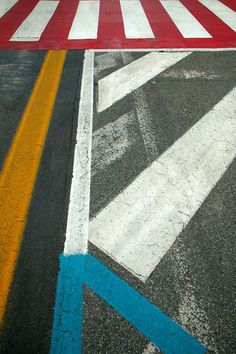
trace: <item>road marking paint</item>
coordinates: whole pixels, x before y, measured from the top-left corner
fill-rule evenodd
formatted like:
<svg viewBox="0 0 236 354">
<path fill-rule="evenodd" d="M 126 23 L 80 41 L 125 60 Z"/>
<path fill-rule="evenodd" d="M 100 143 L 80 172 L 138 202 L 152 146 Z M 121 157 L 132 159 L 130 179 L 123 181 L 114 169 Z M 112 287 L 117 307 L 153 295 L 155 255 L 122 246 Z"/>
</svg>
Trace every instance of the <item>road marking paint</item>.
<svg viewBox="0 0 236 354">
<path fill-rule="evenodd" d="M 72 40 L 75 39 L 96 39 L 97 37 L 98 27 L 99 15 L 100 1 L 96 0 L 83 0 L 79 2 L 79 3 L 75 17 L 69 34 L 68 39 Z"/>
<path fill-rule="evenodd" d="M 141 86 L 131 94 L 134 100 L 134 104 L 137 117 L 137 120 L 144 145 L 146 153 L 146 157 L 149 162 L 155 160 L 158 155 L 157 142 L 155 134 L 153 130 L 152 120 L 149 108 L 147 102 L 145 93 L 143 88 Z M 133 61 L 132 55 L 129 53 L 121 53 L 122 59 L 123 59 L 123 63 L 127 65 Z"/>
<path fill-rule="evenodd" d="M 11 284 L 15 265 L 20 247 L 22 236 L 26 222 L 28 210 L 46 137 L 54 104 L 66 55 L 66 51 L 50 51 L 47 55 L 38 77 L 13 141 L 3 166 L 0 176 L 0 237 L 1 241 L 0 248 L 0 262 L 1 266 L 0 271 L 0 323 L 2 323 L 6 305 L 9 288 Z"/>
<path fill-rule="evenodd" d="M 178 236 L 204 201 L 228 167 L 235 155 L 236 135 L 236 116 L 235 112 L 236 88 L 229 92 L 218 104 L 191 128 L 164 153 L 145 170 L 119 195 L 90 222 L 89 229 L 89 240 L 95 245 L 143 281 L 145 281 L 175 241 Z"/>
<path fill-rule="evenodd" d="M 60 255 L 60 270 L 58 275 L 55 306 L 50 350 L 50 354 L 82 354 L 82 332 L 83 310 L 83 283 L 85 279 L 85 262 L 87 255 Z"/>
<path fill-rule="evenodd" d="M 179 20 L 175 24 L 164 7 L 171 7 L 169 0 L 163 0 L 163 7 L 157 0 L 149 0 L 152 2 L 141 0 L 115 0 L 111 1 L 87 0 L 71 0 L 71 11 L 63 18 L 62 14 L 66 0 L 59 1 L 59 5 L 39 41 L 30 37 L 23 40 L 13 38 L 9 40 L 32 8 L 22 12 L 21 8 L 28 0 L 21 0 L 1 19 L 0 46 L 5 49 L 41 49 L 51 47 L 74 49 L 85 48 L 103 48 L 107 46 L 111 48 L 120 47 L 125 48 L 157 48 L 162 49 L 181 48 L 223 48 L 235 50 L 235 33 L 213 13 L 212 13 L 196 0 L 188 2 L 178 1 L 173 1 L 174 6 L 183 9 L 174 16 Z M 80 16 L 76 28 L 80 34 L 73 39 L 73 34 L 70 30 L 76 11 L 83 8 L 87 8 L 94 3 L 93 11 L 87 11 L 87 16 Z M 182 36 L 177 27 L 178 23 L 186 30 L 186 38 Z M 226 18 L 234 18 L 234 12 L 226 6 L 223 8 L 228 10 Z M 85 21 L 90 17 L 92 19 L 86 30 Z M 139 9 L 139 15 L 135 16 L 136 12 L 131 10 L 133 7 Z M 181 23 L 181 17 L 185 18 L 185 14 L 189 20 Z M 209 22 L 203 15 L 205 12 L 209 14 Z M 189 34 L 188 29 L 193 27 L 194 31 Z M 99 5 L 100 10 L 96 12 L 95 7 Z M 230 19 L 230 23 L 234 25 L 234 20 Z M 16 20 L 21 12 L 21 19 Z M 67 37 L 71 32 L 71 39 Z M 121 7 L 127 10 L 122 12 Z M 167 27 L 162 24 L 167 22 Z M 227 15 L 231 10 L 231 16 Z M 64 25 L 60 28 L 59 23 Z M 169 10 L 174 12 L 174 8 Z M 47 1 L 53 3 L 55 1 Z"/>
<path fill-rule="evenodd" d="M 117 60 L 119 56 L 119 53 L 105 53 L 95 57 L 95 61 L 94 74 L 95 78 L 104 70 L 105 70 L 116 67 L 117 65 Z"/>
<path fill-rule="evenodd" d="M 150 342 L 143 352 L 142 354 L 151 354 L 160 353 L 159 349 L 152 343 Z"/>
<path fill-rule="evenodd" d="M 197 78 L 200 78 L 208 80 L 219 80 L 223 76 L 219 74 L 215 74 L 212 72 L 206 72 L 194 69 L 194 70 L 179 69 L 177 70 L 168 70 L 168 71 L 161 74 L 160 75 L 159 77 L 165 78 L 169 78 L 184 79 L 189 80 Z"/>
<path fill-rule="evenodd" d="M 206 7 L 218 17 L 234 31 L 236 31 L 236 12 L 231 9 L 224 4 L 218 1 L 200 0 L 199 1 Z"/>
<path fill-rule="evenodd" d="M 0 3 L 0 18 L 8 12 L 19 0 L 1 0 Z"/>
<path fill-rule="evenodd" d="M 126 38 L 155 38 L 155 37 L 149 23 L 145 13 L 143 9 L 142 5 L 139 0 L 130 0 L 128 1 L 124 0 L 120 0 L 120 2 L 122 13 Z"/>
<path fill-rule="evenodd" d="M 91 163 L 92 128 L 93 108 L 93 79 L 94 53 L 91 51 L 86 51 L 85 55 L 83 72 L 81 84 L 81 93 L 78 117 L 77 140 L 74 152 L 73 175 L 71 185 L 69 208 L 68 214 L 65 245 L 64 248 L 64 254 L 68 255 L 87 252 L 88 242 L 89 203 L 90 199 L 90 185 Z"/>
<path fill-rule="evenodd" d="M 86 255 L 79 255 L 67 256 L 61 255 L 60 260 L 60 271 L 58 281 L 51 346 L 50 354 L 70 354 L 81 353 L 81 349 L 83 304 L 83 295 L 82 291 L 84 283 L 88 286 L 102 299 L 112 307 L 124 318 L 148 338 L 165 353 L 174 354 L 200 354 L 205 352 L 205 347 L 183 329 L 179 325 L 166 315 L 157 307 L 136 291 L 124 281 L 114 274 L 94 257 L 88 254 Z"/>
<path fill-rule="evenodd" d="M 160 73 L 192 53 L 191 52 L 167 53 L 157 53 L 153 52 L 148 54 L 103 78 L 98 83 L 98 112 L 101 112 L 109 107 L 147 82 Z"/>
<path fill-rule="evenodd" d="M 170 0 L 166 1 L 164 0 L 160 0 L 160 1 L 162 5 L 165 9 L 185 39 L 186 38 L 210 38 L 212 37 L 205 29 L 197 20 L 185 7 L 180 1 L 176 0 Z"/>
<path fill-rule="evenodd" d="M 54 1 L 40 0 L 37 4 L 27 18 L 23 22 L 11 38 L 11 41 L 38 41 L 47 25 L 54 13 L 60 1 Z"/>
<path fill-rule="evenodd" d="M 135 112 L 129 112 L 119 117 L 116 121 L 107 124 L 99 129 L 93 134 L 92 147 L 92 160 L 91 164 L 92 176 L 99 172 L 103 170 L 114 162 L 122 158 L 125 153 L 127 152 L 134 142 L 135 134 L 130 134 L 130 129 L 132 129 L 133 124 L 135 121 Z"/>
</svg>

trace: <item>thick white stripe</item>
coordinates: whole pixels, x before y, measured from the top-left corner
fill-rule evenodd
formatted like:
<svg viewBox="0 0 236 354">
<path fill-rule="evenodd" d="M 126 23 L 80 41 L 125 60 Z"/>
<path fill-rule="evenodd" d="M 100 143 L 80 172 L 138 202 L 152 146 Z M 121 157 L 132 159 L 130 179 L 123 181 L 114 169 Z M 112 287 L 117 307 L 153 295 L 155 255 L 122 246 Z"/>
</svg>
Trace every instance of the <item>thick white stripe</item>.
<svg viewBox="0 0 236 354">
<path fill-rule="evenodd" d="M 80 1 L 68 38 L 69 39 L 96 39 L 97 37 L 98 27 L 99 13 L 100 1 L 96 0 L 89 0 L 85 1 Z"/>
<path fill-rule="evenodd" d="M 126 66 L 116 71 L 102 79 L 98 83 L 99 96 L 98 107 L 98 113 L 106 109 L 116 102 L 132 92 L 134 90 L 141 86 L 154 77 L 171 66 L 190 54 L 190 52 L 178 53 L 158 53 L 154 52 L 146 55 Z"/>
<path fill-rule="evenodd" d="M 126 268 L 141 280 L 145 281 L 169 249 L 221 177 L 235 156 L 236 144 L 236 87 L 207 114 L 177 141 L 157 160 L 149 167 L 129 186 L 106 207 L 90 222 L 89 231 L 89 237 L 90 241 Z"/>
<path fill-rule="evenodd" d="M 19 0 L 0 0 L 0 17 L 1 17 L 7 13 Z"/>
<path fill-rule="evenodd" d="M 211 36 L 205 29 L 197 20 L 184 6 L 180 1 L 176 0 L 160 0 L 161 3 L 185 39 L 186 38 L 211 38 Z"/>
<path fill-rule="evenodd" d="M 77 141 L 74 152 L 73 175 L 71 186 L 69 207 L 67 223 L 65 246 L 64 247 L 64 255 L 87 253 L 88 237 L 89 209 L 90 189 L 91 152 L 92 132 L 93 97 L 93 75 L 94 53 L 89 51 L 84 54 L 85 56 L 81 89 L 81 93 L 78 118 Z"/>
<path fill-rule="evenodd" d="M 201 3 L 211 11 L 218 17 L 233 30 L 236 31 L 236 12 L 229 8 L 224 4 L 218 1 L 200 0 L 199 0 Z"/>
<path fill-rule="evenodd" d="M 126 38 L 153 38 L 155 37 L 153 33 L 144 11 L 142 6 L 139 0 L 120 0 L 121 7 L 123 18 Z"/>
<path fill-rule="evenodd" d="M 30 14 L 20 26 L 14 34 L 11 39 L 11 41 L 38 41 L 40 38 L 44 30 L 54 13 L 58 5 L 59 1 L 48 1 L 42 0 L 44 1 L 39 1 Z"/>
</svg>

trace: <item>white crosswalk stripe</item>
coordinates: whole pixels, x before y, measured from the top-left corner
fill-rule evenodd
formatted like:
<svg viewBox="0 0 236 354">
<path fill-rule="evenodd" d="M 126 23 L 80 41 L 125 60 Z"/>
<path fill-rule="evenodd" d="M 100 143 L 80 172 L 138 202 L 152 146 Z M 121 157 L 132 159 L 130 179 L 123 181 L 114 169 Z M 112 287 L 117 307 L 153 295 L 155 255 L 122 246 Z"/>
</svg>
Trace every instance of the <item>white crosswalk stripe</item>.
<svg viewBox="0 0 236 354">
<path fill-rule="evenodd" d="M 203 0 L 198 0 L 211 11 L 218 17 L 233 30 L 236 31 L 236 12 L 232 10 L 228 7 L 219 1 Z"/>
<path fill-rule="evenodd" d="M 161 3 L 185 39 L 186 38 L 211 38 L 211 36 L 205 29 L 197 20 L 184 6 L 180 1 L 176 0 L 160 0 Z"/>
<path fill-rule="evenodd" d="M 124 26 L 126 37 L 127 38 L 153 38 L 155 37 L 149 24 L 149 23 L 142 6 L 139 0 L 131 0 L 127 1 L 125 0 L 121 0 L 120 3 L 124 22 Z"/>
<path fill-rule="evenodd" d="M 1 0 L 0 3 L 0 18 L 8 12 L 19 0 Z"/>
<path fill-rule="evenodd" d="M 99 13 L 100 2 L 97 0 L 91 0 L 87 1 L 80 1 L 78 7 L 72 26 L 69 34 L 68 39 L 92 39 L 97 38 L 98 25 Z"/>
<path fill-rule="evenodd" d="M 38 41 L 42 34 L 48 23 L 52 17 L 58 5 L 59 1 L 47 1 L 43 0 L 38 2 L 38 3 L 30 14 L 20 26 L 14 34 L 11 39 L 13 41 Z"/>
</svg>

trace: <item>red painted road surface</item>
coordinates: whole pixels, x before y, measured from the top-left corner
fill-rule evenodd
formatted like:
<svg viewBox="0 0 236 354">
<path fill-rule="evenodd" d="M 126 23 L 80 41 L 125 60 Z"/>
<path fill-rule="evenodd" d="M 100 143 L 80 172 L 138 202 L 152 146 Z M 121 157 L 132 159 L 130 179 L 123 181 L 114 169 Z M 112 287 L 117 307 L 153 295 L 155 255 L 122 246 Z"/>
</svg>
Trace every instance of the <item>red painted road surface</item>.
<svg viewBox="0 0 236 354">
<path fill-rule="evenodd" d="M 193 15 L 196 20 L 198 26 L 202 27 L 212 38 L 199 38 L 196 34 L 196 38 L 188 38 L 178 29 L 176 21 L 166 10 L 160 0 L 126 0 L 134 4 L 142 7 L 144 20 L 152 33 L 154 38 L 139 38 L 138 34 L 135 38 L 128 38 L 124 25 L 124 13 L 122 13 L 121 1 L 125 0 L 58 0 L 56 9 L 46 23 L 38 38 L 20 38 L 14 35 L 27 18 L 29 18 L 39 2 L 50 3 L 53 1 L 37 0 L 19 0 L 14 4 L 8 10 L 4 9 L 4 2 L 9 4 L 7 0 L 0 0 L 0 49 L 82 49 L 93 48 L 93 49 L 148 48 L 236 48 L 236 22 L 232 24 L 236 15 L 236 0 L 209 0 L 224 6 L 224 12 L 231 17 L 231 25 L 215 14 L 207 7 L 197 0 L 174 0 L 174 2 L 178 2 L 183 9 L 183 13 L 188 16 Z M 75 17 L 78 6 L 82 2 L 92 3 L 99 2 L 98 23 L 96 38 L 90 39 L 68 39 L 69 34 Z M 132 28 L 132 21 L 128 15 L 127 20 L 130 21 Z M 191 28 L 186 30 L 191 34 Z M 171 0 L 163 0 L 167 2 Z"/>
</svg>

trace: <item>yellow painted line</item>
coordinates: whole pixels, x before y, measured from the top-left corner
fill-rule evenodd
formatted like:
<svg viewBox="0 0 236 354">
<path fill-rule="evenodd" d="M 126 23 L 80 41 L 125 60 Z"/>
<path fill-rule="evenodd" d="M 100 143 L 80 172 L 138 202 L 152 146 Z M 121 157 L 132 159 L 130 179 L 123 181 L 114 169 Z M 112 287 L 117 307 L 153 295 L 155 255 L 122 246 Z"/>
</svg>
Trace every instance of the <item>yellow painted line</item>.
<svg viewBox="0 0 236 354">
<path fill-rule="evenodd" d="M 66 55 L 66 51 L 49 51 L 46 56 L 40 72 L 35 84 L 9 151 L 4 162 L 0 177 L 0 326 L 3 322 L 3 319 L 7 302 L 7 299 L 20 246 L 22 237 L 27 219 L 27 215 L 40 162 L 55 101 Z"/>
</svg>

